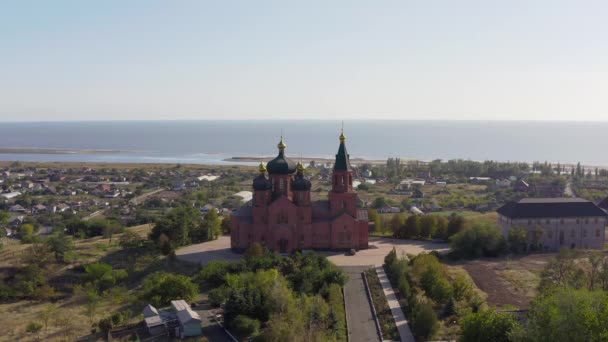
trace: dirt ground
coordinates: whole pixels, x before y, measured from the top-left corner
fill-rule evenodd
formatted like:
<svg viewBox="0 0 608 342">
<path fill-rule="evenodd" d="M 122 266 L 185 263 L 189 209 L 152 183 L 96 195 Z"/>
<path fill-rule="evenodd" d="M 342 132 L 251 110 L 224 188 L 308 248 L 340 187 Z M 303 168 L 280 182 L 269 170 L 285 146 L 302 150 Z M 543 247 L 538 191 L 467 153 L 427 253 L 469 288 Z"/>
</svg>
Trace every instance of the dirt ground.
<svg viewBox="0 0 608 342">
<path fill-rule="evenodd" d="M 458 266 L 464 268 L 469 274 L 479 289 L 487 294 L 487 301 L 490 306 L 503 307 L 513 307 L 521 309 L 528 309 L 532 300 L 537 294 L 537 288 L 540 281 L 540 275 L 545 266 L 551 258 L 556 255 L 553 253 L 546 253 L 521 256 L 509 256 L 498 258 L 487 258 L 449 263 L 450 266 Z"/>
</svg>

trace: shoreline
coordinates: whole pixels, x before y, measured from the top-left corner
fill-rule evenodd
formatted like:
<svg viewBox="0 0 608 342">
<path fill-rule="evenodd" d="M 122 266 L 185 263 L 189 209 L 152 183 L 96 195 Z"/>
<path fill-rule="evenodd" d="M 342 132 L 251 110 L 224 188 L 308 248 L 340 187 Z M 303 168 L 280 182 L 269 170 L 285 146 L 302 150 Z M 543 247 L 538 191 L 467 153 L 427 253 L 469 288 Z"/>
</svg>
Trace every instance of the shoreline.
<svg viewBox="0 0 608 342">
<path fill-rule="evenodd" d="M 72 149 L 50 148 L 26 147 L 0 147 L 0 153 L 5 154 L 114 154 L 127 153 L 127 151 L 115 150 L 106 150 L 84 149 Z"/>
<path fill-rule="evenodd" d="M 251 156 L 233 156 L 235 157 L 226 158 L 221 161 L 238 163 L 239 162 L 258 163 L 262 161 L 266 163 L 275 158 L 277 156 L 250 157 Z M 305 163 L 311 162 L 312 161 L 323 164 L 328 163 L 334 163 L 335 158 L 316 157 L 312 157 L 302 156 L 303 157 L 287 156 L 294 160 L 300 160 Z M 350 158 L 350 162 L 357 165 L 361 164 L 365 164 L 380 165 L 386 164 L 386 159 L 383 160 L 379 159 L 367 159 L 358 157 L 356 158 Z"/>
</svg>

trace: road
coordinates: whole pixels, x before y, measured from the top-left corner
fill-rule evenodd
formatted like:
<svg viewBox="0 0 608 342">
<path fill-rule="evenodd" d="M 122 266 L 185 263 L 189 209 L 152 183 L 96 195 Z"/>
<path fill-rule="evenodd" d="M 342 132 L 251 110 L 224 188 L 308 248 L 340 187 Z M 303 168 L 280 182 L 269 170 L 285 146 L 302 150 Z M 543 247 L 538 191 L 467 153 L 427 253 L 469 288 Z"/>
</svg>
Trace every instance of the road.
<svg viewBox="0 0 608 342">
<path fill-rule="evenodd" d="M 368 299 L 363 279 L 361 273 L 370 268 L 370 266 L 359 266 L 357 267 L 350 266 L 341 268 L 349 275 L 349 280 L 344 288 L 345 296 L 345 302 L 348 326 L 349 342 L 361 342 L 380 341 L 377 331 L 372 312 L 371 305 Z"/>
</svg>

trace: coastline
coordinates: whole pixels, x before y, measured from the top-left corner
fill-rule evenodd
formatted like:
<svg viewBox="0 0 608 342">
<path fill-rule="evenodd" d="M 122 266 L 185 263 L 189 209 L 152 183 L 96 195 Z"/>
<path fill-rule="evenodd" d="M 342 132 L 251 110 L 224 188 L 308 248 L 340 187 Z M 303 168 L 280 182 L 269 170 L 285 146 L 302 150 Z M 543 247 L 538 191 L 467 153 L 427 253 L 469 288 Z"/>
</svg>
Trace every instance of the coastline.
<svg viewBox="0 0 608 342">
<path fill-rule="evenodd" d="M 113 150 L 79 149 L 69 149 L 49 148 L 27 147 L 0 147 L 0 153 L 5 154 L 112 154 L 127 153 L 127 151 Z"/>
<path fill-rule="evenodd" d="M 223 159 L 223 161 L 228 162 L 233 162 L 235 163 L 239 162 L 258 163 L 262 161 L 266 163 L 276 157 L 274 156 L 253 157 L 249 156 L 236 156 L 232 157 Z M 302 156 L 287 156 L 294 160 L 301 160 L 306 163 L 313 161 L 318 164 L 333 163 L 335 158 L 314 157 Z M 379 159 L 367 159 L 358 157 L 356 158 L 350 158 L 350 163 L 356 165 L 363 164 L 382 165 L 386 164 L 386 159 L 383 160 Z"/>
</svg>

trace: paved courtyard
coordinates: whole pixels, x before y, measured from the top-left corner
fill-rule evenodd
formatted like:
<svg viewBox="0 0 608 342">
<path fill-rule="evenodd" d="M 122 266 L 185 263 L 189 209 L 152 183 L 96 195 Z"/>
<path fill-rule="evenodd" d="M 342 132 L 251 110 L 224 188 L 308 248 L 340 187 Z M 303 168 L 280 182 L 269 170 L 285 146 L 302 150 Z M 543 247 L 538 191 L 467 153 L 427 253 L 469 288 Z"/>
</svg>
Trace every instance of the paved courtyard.
<svg viewBox="0 0 608 342">
<path fill-rule="evenodd" d="M 449 250 L 447 244 L 441 243 L 434 243 L 425 241 L 405 240 L 386 238 L 370 238 L 369 249 L 358 251 L 356 255 L 350 256 L 343 252 L 320 252 L 325 255 L 335 264 L 339 266 L 373 266 L 382 265 L 384 258 L 394 246 L 396 248 L 398 255 L 404 254 L 418 254 L 422 252 L 436 250 L 441 252 Z M 200 264 L 204 265 L 213 260 L 239 261 L 243 256 L 230 250 L 230 236 L 221 236 L 216 240 L 188 246 L 178 249 L 176 252 L 177 257 L 181 260 Z"/>
</svg>

